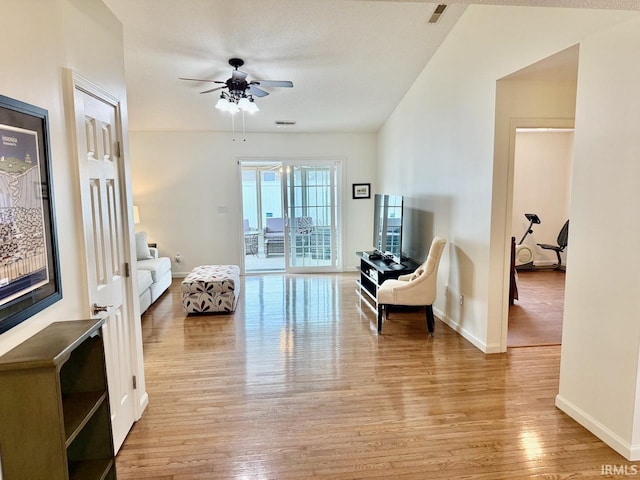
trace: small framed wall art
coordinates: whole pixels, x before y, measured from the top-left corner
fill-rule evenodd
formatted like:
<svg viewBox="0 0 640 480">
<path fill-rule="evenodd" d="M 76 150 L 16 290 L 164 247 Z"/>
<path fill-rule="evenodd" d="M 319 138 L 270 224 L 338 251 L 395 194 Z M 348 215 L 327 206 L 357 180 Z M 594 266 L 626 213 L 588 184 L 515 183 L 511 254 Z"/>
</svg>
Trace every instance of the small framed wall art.
<svg viewBox="0 0 640 480">
<path fill-rule="evenodd" d="M 370 187 L 370 183 L 361 183 L 357 184 L 352 184 L 352 199 L 369 199 L 371 196 Z"/>
</svg>

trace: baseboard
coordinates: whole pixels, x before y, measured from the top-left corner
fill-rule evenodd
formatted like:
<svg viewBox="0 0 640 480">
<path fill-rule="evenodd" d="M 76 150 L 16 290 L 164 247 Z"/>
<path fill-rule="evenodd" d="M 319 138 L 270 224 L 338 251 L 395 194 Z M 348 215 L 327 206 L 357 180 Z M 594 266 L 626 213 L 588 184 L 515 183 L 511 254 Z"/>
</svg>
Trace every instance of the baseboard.
<svg viewBox="0 0 640 480">
<path fill-rule="evenodd" d="M 487 354 L 501 353 L 500 345 L 487 344 L 478 338 L 440 310 L 434 307 L 434 314 L 452 329 L 458 333 L 464 338 L 484 353 Z"/>
<path fill-rule="evenodd" d="M 187 276 L 190 272 L 172 272 L 172 278 L 183 278 Z"/>
<path fill-rule="evenodd" d="M 591 416 L 558 394 L 555 401 L 555 406 L 568 415 L 625 458 L 630 461 L 635 461 L 640 460 L 640 445 L 632 445 L 627 442 Z"/>
</svg>

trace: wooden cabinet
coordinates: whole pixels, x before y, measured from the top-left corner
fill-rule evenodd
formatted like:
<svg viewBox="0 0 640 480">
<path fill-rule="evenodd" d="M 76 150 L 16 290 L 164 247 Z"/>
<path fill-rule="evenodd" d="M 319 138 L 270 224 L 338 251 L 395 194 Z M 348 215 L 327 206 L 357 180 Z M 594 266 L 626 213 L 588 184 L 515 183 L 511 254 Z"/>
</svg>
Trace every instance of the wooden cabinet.
<svg viewBox="0 0 640 480">
<path fill-rule="evenodd" d="M 385 262 L 382 258 L 370 258 L 368 252 L 355 252 L 360 261 L 359 269 L 360 275 L 357 284 L 357 293 L 365 305 L 377 313 L 377 292 L 380 285 L 387 279 L 395 279 L 402 275 L 413 272 L 419 265 L 411 259 L 403 259 L 401 264 Z"/>
<path fill-rule="evenodd" d="M 0 358 L 0 450 L 3 480 L 75 480 L 116 480 L 111 422 L 101 327 L 104 320 L 83 320 L 53 323 Z"/>
</svg>

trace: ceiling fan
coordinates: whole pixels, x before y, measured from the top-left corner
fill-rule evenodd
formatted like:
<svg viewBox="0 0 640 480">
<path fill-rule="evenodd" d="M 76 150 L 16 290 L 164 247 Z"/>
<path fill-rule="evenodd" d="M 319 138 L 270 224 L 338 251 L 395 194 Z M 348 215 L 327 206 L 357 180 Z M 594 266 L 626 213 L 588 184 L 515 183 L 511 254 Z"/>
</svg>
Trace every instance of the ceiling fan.
<svg viewBox="0 0 640 480">
<path fill-rule="evenodd" d="M 257 80 L 246 81 L 248 74 L 237 69 L 245 64 L 242 59 L 236 58 L 231 58 L 228 63 L 234 68 L 231 78 L 225 81 L 205 79 L 185 78 L 180 76 L 180 80 L 208 82 L 222 85 L 199 93 L 205 94 L 220 90 L 223 90 L 216 106 L 218 109 L 229 111 L 233 113 L 239 110 L 254 112 L 258 110 L 257 106 L 255 105 L 253 97 L 265 97 L 270 93 L 259 87 L 284 87 L 289 88 L 293 87 L 293 83 L 289 81 Z"/>
</svg>

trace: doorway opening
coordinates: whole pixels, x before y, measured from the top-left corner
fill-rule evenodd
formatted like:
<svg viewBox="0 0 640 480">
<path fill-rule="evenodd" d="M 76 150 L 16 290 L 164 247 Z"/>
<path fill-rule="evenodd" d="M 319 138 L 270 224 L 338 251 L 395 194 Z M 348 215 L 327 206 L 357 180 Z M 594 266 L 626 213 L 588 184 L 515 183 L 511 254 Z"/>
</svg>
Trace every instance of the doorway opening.
<svg viewBox="0 0 640 480">
<path fill-rule="evenodd" d="M 242 182 L 244 269 L 246 274 L 272 272 L 302 273 L 325 271 L 338 271 L 341 259 L 339 246 L 340 228 L 339 194 L 340 190 L 341 162 L 333 160 L 298 161 L 292 160 L 241 160 L 240 165 Z"/>
<path fill-rule="evenodd" d="M 508 317 L 507 347 L 557 345 L 561 343 L 564 306 L 564 270 L 556 269 L 557 261 L 555 252 L 540 248 L 539 243 L 555 245 L 560 230 L 569 216 L 573 142 L 573 128 L 516 128 L 514 156 L 513 201 L 511 228 L 512 237 L 522 239 L 517 249 L 530 257 L 530 262 L 520 265 L 516 280 L 518 297 L 509 308 Z M 536 214 L 540 222 L 532 225 L 526 214 Z M 566 253 L 562 253 L 562 263 L 566 266 Z"/>
</svg>

